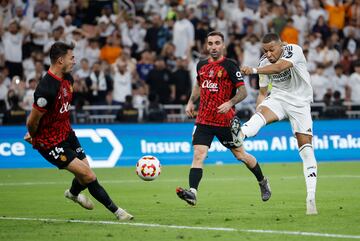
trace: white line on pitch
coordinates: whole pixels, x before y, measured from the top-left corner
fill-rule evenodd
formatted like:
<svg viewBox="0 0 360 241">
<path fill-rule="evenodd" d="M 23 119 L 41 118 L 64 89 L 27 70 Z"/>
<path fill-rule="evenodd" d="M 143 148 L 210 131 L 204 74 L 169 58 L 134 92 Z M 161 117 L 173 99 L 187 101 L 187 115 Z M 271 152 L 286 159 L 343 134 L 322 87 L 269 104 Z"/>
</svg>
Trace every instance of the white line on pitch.
<svg viewBox="0 0 360 241">
<path fill-rule="evenodd" d="M 70 182 L 68 181 L 54 181 L 52 182 L 2 182 L 1 181 L 0 186 L 22 186 L 43 185 L 52 185 L 67 184 Z M 226 178 L 217 178 L 205 177 L 204 180 L 209 181 L 230 181 L 245 180 L 249 179 L 248 177 Z M 360 178 L 360 175 L 329 175 L 325 176 L 320 176 L 317 178 L 321 179 L 330 178 L 328 179 L 337 178 L 347 178 L 351 179 L 355 178 Z M 133 180 L 101 180 L 100 179 L 101 183 L 137 183 L 139 182 L 138 178 Z M 294 179 L 303 178 L 303 176 L 299 175 L 297 176 L 292 176 L 276 177 L 276 179 Z M 162 179 L 161 182 L 180 182 L 186 180 L 184 179 Z"/>
<path fill-rule="evenodd" d="M 151 224 L 143 223 L 127 222 L 105 221 L 80 220 L 75 220 L 71 219 L 69 220 L 61 219 L 39 218 L 12 217 L 6 217 L 2 216 L 4 217 L 0 217 L 0 220 L 5 220 L 28 221 L 48 222 L 69 223 L 78 223 L 93 224 L 124 225 L 133 226 L 162 228 L 181 229 L 197 230 L 214 231 L 239 232 L 254 233 L 277 234 L 283 235 L 304 236 L 326 237 L 333 238 L 360 239 L 360 235 L 349 235 L 339 234 L 321 233 L 311 232 L 293 231 L 271 230 L 244 229 L 243 229 L 216 227 L 186 226 L 170 225 L 157 224 L 149 223 Z"/>
</svg>

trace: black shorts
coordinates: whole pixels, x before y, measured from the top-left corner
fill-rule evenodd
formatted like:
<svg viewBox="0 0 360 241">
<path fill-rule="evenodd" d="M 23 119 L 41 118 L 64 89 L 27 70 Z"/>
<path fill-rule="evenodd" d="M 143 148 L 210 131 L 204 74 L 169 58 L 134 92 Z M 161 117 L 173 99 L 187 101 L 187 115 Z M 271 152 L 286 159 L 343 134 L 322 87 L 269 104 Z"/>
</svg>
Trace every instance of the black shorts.
<svg viewBox="0 0 360 241">
<path fill-rule="evenodd" d="M 201 124 L 196 124 L 195 129 L 193 133 L 193 137 L 192 144 L 195 145 L 205 145 L 209 147 L 210 147 L 213 140 L 214 136 L 216 136 L 223 146 L 230 149 L 235 148 L 233 138 L 230 127 L 225 127 L 213 126 Z"/>
<path fill-rule="evenodd" d="M 85 153 L 78 140 L 74 132 L 71 132 L 67 138 L 68 139 L 66 139 L 60 143 L 46 150 L 38 150 L 39 152 L 47 161 L 56 166 L 60 169 L 63 169 L 67 167 L 71 161 L 72 161 L 76 158 L 82 160 L 86 157 Z"/>
</svg>

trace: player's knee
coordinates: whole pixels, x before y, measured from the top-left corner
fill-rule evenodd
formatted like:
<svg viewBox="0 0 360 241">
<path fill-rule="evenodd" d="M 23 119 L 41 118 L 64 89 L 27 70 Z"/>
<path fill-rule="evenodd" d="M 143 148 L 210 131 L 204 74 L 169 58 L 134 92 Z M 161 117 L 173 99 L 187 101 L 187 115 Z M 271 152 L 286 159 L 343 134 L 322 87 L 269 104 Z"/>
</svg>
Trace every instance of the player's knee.
<svg viewBox="0 0 360 241">
<path fill-rule="evenodd" d="M 203 163 L 204 159 L 202 156 L 195 156 L 193 160 L 192 166 L 195 167 L 201 167 Z"/>
<path fill-rule="evenodd" d="M 96 176 L 94 172 L 90 169 L 87 172 L 83 173 L 83 174 L 81 178 L 81 182 L 85 184 L 91 183 L 91 182 L 95 181 L 97 177 Z"/>
</svg>

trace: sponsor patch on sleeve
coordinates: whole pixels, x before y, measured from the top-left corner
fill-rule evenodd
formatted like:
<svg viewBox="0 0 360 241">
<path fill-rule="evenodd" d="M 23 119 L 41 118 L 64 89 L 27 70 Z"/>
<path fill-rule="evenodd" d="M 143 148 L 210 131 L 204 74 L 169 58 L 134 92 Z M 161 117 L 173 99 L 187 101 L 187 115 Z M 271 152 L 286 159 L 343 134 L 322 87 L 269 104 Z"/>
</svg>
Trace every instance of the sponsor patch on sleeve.
<svg viewBox="0 0 360 241">
<path fill-rule="evenodd" d="M 46 106 L 47 104 L 47 100 L 45 98 L 41 97 L 39 98 L 38 98 L 36 103 L 37 103 L 38 106 L 42 108 Z"/>
</svg>

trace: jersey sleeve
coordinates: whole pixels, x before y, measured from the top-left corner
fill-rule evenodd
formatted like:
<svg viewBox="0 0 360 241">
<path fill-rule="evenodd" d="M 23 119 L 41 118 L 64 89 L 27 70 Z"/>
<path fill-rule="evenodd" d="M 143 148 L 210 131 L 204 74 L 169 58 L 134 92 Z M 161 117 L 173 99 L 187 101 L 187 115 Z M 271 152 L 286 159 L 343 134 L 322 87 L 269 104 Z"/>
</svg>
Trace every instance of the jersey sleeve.
<svg viewBox="0 0 360 241">
<path fill-rule="evenodd" d="M 50 84 L 50 82 L 45 76 L 39 83 L 35 90 L 34 95 L 34 99 L 33 108 L 34 108 L 42 112 L 45 112 L 50 109 L 50 108 L 53 104 L 55 100 L 57 91 L 54 91 L 55 88 L 57 90 L 56 86 Z"/>
<path fill-rule="evenodd" d="M 245 84 L 244 83 L 243 77 L 241 74 L 239 67 L 234 61 L 230 60 L 229 60 L 227 65 L 226 68 L 227 71 L 230 79 L 235 86 L 238 87 Z"/>
<path fill-rule="evenodd" d="M 280 58 L 282 59 L 290 62 L 295 66 L 300 63 L 304 61 L 305 58 L 301 47 L 297 45 L 293 44 L 289 44 L 284 47 L 284 52 L 282 57 Z"/>
<path fill-rule="evenodd" d="M 205 60 L 201 60 L 197 63 L 196 70 L 196 74 L 197 72 L 196 78 L 198 85 L 200 82 L 200 74 L 199 72 L 202 67 L 207 63 L 207 59 L 203 59 Z"/>
</svg>

